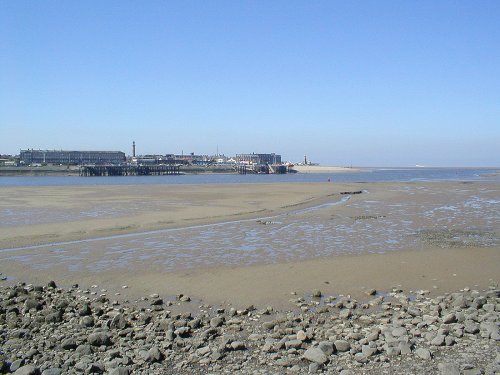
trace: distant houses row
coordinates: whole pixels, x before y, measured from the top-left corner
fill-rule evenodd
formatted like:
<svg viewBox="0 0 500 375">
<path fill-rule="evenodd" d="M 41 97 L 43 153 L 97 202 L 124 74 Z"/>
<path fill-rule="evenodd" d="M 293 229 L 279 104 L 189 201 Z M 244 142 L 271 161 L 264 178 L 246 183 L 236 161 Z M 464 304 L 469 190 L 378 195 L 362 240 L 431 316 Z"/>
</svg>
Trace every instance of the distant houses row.
<svg viewBox="0 0 500 375">
<path fill-rule="evenodd" d="M 50 165 L 120 165 L 125 164 L 148 165 L 162 165 L 183 164 L 202 165 L 229 164 L 252 165 L 259 165 L 263 164 L 276 165 L 282 164 L 281 155 L 273 153 L 262 153 L 238 154 L 233 157 L 228 157 L 224 155 L 195 155 L 194 153 L 178 155 L 173 154 L 159 155 L 147 155 L 135 156 L 135 146 L 133 156 L 127 157 L 124 152 L 118 151 L 76 151 L 54 150 L 39 150 L 31 149 L 21 150 L 19 157 L 12 157 L 8 155 L 3 155 L 0 159 L 0 165 L 16 165 L 27 166 Z"/>
</svg>

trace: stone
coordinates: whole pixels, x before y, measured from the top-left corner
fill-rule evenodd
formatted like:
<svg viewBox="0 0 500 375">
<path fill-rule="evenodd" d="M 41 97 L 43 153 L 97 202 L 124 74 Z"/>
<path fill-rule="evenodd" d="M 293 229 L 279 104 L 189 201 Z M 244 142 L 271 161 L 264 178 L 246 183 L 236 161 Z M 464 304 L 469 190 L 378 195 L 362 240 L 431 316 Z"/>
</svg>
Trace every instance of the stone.
<svg viewBox="0 0 500 375">
<path fill-rule="evenodd" d="M 25 305 L 24 307 L 25 311 L 34 310 L 41 310 L 42 308 L 42 304 L 38 301 L 35 299 L 28 299 L 25 301 Z"/>
<path fill-rule="evenodd" d="M 144 356 L 143 355 L 144 361 L 152 363 L 159 362 L 162 360 L 163 356 L 158 347 L 156 346 L 154 346 L 146 352 L 148 353 Z"/>
<path fill-rule="evenodd" d="M 460 375 L 460 369 L 455 365 L 451 363 L 439 363 L 438 366 L 438 370 L 440 371 L 440 375 Z"/>
<path fill-rule="evenodd" d="M 399 337 L 407 334 L 407 331 L 405 327 L 396 327 L 398 328 L 394 328 L 391 333 L 395 337 Z"/>
<path fill-rule="evenodd" d="M 129 368 L 125 367 L 118 367 L 109 371 L 108 375 L 129 375 L 132 373 Z"/>
<path fill-rule="evenodd" d="M 103 364 L 101 363 L 93 362 L 95 363 L 90 363 L 86 369 L 85 370 L 86 374 L 93 374 L 95 373 L 100 374 L 104 373 L 105 368 Z"/>
<path fill-rule="evenodd" d="M 24 359 L 20 359 L 13 361 L 10 365 L 10 372 L 15 372 L 25 364 L 25 363 Z"/>
<path fill-rule="evenodd" d="M 424 348 L 419 348 L 415 350 L 415 354 L 420 358 L 426 360 L 430 360 L 432 357 L 431 353 L 428 349 Z"/>
<path fill-rule="evenodd" d="M 320 364 L 313 362 L 309 364 L 308 371 L 309 374 L 314 374 L 319 372 L 321 368 L 320 365 Z"/>
<path fill-rule="evenodd" d="M 422 313 L 420 309 L 416 307 L 412 306 L 410 306 L 407 310 L 408 314 L 414 317 L 418 317 L 422 315 Z"/>
<path fill-rule="evenodd" d="M 477 368 L 473 368 L 469 369 L 464 369 L 462 373 L 462 375 L 483 375 L 484 373 L 481 369 Z"/>
<path fill-rule="evenodd" d="M 451 324 L 457 322 L 457 318 L 455 314 L 453 313 L 452 313 L 445 315 L 442 319 L 444 324 Z"/>
<path fill-rule="evenodd" d="M 62 315 L 63 317 L 62 311 L 57 311 L 46 315 L 45 320 L 46 323 L 58 323 L 62 322 Z"/>
<path fill-rule="evenodd" d="M 240 341 L 232 341 L 230 345 L 233 351 L 234 350 L 242 350 L 246 349 L 246 346 L 244 342 Z"/>
<path fill-rule="evenodd" d="M 87 340 L 90 345 L 95 346 L 102 346 L 100 345 L 108 346 L 112 344 L 111 336 L 109 333 L 105 332 L 97 332 L 88 336 Z"/>
<path fill-rule="evenodd" d="M 372 356 L 378 352 L 377 347 L 372 347 L 368 345 L 363 345 L 362 348 L 362 354 L 367 358 Z"/>
<path fill-rule="evenodd" d="M 299 330 L 297 333 L 297 340 L 304 341 L 308 340 L 307 339 L 307 336 L 305 332 L 303 330 Z"/>
<path fill-rule="evenodd" d="M 127 328 L 129 324 L 128 323 L 124 316 L 121 314 L 117 314 L 112 320 L 110 324 L 110 328 L 113 329 L 123 329 Z"/>
<path fill-rule="evenodd" d="M 334 343 L 335 347 L 338 352 L 346 352 L 350 350 L 351 346 L 349 342 L 345 340 L 336 340 Z"/>
<path fill-rule="evenodd" d="M 464 329 L 466 333 L 475 334 L 479 332 L 480 331 L 480 327 L 479 324 L 472 321 L 467 321 L 466 320 Z"/>
<path fill-rule="evenodd" d="M 77 347 L 77 343 L 75 339 L 73 338 L 69 338 L 64 340 L 61 342 L 61 347 L 65 350 L 69 350 L 76 349 Z"/>
<path fill-rule="evenodd" d="M 411 346 L 409 343 L 405 342 L 400 342 L 399 345 L 400 354 L 402 355 L 406 355 L 411 354 Z"/>
<path fill-rule="evenodd" d="M 445 338 L 447 338 L 443 335 L 439 335 L 438 333 L 431 341 L 430 344 L 436 346 L 441 346 L 445 345 Z"/>
<path fill-rule="evenodd" d="M 14 372 L 14 374 L 19 375 L 36 375 L 40 374 L 40 373 L 39 369 L 32 365 L 27 365 L 19 368 Z"/>
<path fill-rule="evenodd" d="M 446 346 L 450 346 L 454 345 L 456 341 L 454 337 L 450 336 L 446 336 L 445 340 L 445 344 Z"/>
<path fill-rule="evenodd" d="M 164 304 L 164 302 L 162 298 L 154 298 L 151 302 L 150 304 L 153 306 L 160 306 Z"/>
<path fill-rule="evenodd" d="M 214 328 L 219 327 L 223 325 L 224 321 L 222 317 L 215 317 L 210 320 L 210 326 Z"/>
<path fill-rule="evenodd" d="M 53 289 L 57 288 L 55 281 L 53 281 L 53 280 L 49 282 L 48 285 L 49 288 L 53 288 Z"/>
<path fill-rule="evenodd" d="M 40 374 L 43 375 L 61 375 L 63 374 L 63 370 L 60 368 L 48 368 L 50 369 L 46 369 Z"/>
<path fill-rule="evenodd" d="M 212 352 L 209 346 L 205 346 L 205 347 L 200 348 L 196 350 L 196 353 L 197 355 L 202 357 Z"/>
<path fill-rule="evenodd" d="M 78 313 L 79 313 L 80 316 L 88 316 L 92 314 L 92 311 L 89 304 L 85 303 L 80 309 Z"/>
<path fill-rule="evenodd" d="M 339 313 L 339 318 L 343 320 L 345 320 L 349 319 L 352 315 L 352 311 L 349 309 L 342 309 Z"/>
<path fill-rule="evenodd" d="M 267 321 L 269 322 L 265 322 L 262 324 L 263 328 L 267 329 L 268 330 L 272 330 L 276 325 L 276 323 L 272 321 Z"/>
<path fill-rule="evenodd" d="M 302 347 L 302 341 L 300 340 L 290 340 L 285 342 L 285 348 L 288 349 L 293 348 L 297 349 Z"/>
<path fill-rule="evenodd" d="M 318 348 L 320 349 L 328 356 L 332 355 L 334 353 L 335 349 L 334 343 L 329 341 L 322 341 L 318 344 Z"/>
<path fill-rule="evenodd" d="M 354 360 L 359 363 L 367 363 L 369 361 L 367 357 L 361 352 L 359 352 L 354 355 Z"/>
<path fill-rule="evenodd" d="M 76 348 L 75 352 L 81 355 L 81 356 L 88 355 L 92 355 L 92 350 L 90 345 L 80 345 Z"/>
<path fill-rule="evenodd" d="M 82 316 L 81 323 L 82 325 L 89 328 L 94 326 L 95 322 L 93 317 L 91 316 L 84 316 L 83 318 Z"/>
<path fill-rule="evenodd" d="M 317 298 L 323 297 L 322 296 L 322 292 L 319 290 L 313 290 L 312 295 L 312 297 Z"/>
<path fill-rule="evenodd" d="M 328 362 L 328 358 L 324 352 L 320 349 L 316 347 L 317 348 L 313 348 L 315 347 L 307 349 L 304 353 L 304 358 L 312 362 L 320 364 L 324 364 L 324 363 Z"/>
</svg>

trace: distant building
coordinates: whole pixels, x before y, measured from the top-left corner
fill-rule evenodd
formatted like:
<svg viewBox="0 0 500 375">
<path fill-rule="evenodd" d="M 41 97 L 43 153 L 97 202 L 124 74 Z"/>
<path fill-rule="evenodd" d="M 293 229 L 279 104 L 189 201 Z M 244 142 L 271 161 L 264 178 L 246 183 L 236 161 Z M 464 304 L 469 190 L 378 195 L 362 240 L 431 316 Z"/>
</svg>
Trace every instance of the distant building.
<svg viewBox="0 0 500 375">
<path fill-rule="evenodd" d="M 261 164 L 280 164 L 282 163 L 281 159 L 281 155 L 273 154 L 275 153 L 267 154 L 257 154 L 253 153 L 251 154 L 237 154 L 235 158 L 238 163 Z"/>
<path fill-rule="evenodd" d="M 120 164 L 125 162 L 126 158 L 124 152 L 118 151 L 80 151 L 46 150 L 28 150 L 20 150 L 20 160 L 21 164 L 29 165 L 34 164 L 78 165 L 87 164 Z"/>
</svg>

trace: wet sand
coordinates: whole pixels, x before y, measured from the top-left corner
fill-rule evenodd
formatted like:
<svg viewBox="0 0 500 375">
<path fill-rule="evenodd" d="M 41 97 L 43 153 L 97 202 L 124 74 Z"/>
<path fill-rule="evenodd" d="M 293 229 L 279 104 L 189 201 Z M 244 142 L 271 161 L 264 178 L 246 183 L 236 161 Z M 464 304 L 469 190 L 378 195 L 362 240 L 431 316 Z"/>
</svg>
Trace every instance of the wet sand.
<svg viewBox="0 0 500 375">
<path fill-rule="evenodd" d="M 45 284 L 50 278 L 67 285 L 78 283 L 86 288 L 94 284 L 107 288 L 107 295 L 133 299 L 153 293 L 168 296 L 182 293 L 209 303 L 227 302 L 239 306 L 250 305 L 288 308 L 292 291 L 302 296 L 318 288 L 328 295 L 349 294 L 361 297 L 367 289 L 390 290 L 393 286 L 408 290 L 427 289 L 435 295 L 468 287 L 486 287 L 499 281 L 500 249 L 498 242 L 499 217 L 491 207 L 498 207 L 499 187 L 491 183 L 476 183 L 442 182 L 438 183 L 384 184 L 335 184 L 331 183 L 187 186 L 120 186 L 8 188 L 1 189 L 0 209 L 9 213 L 0 227 L 0 271 L 12 279 Z M 402 220 L 418 236 L 403 235 L 413 240 L 397 244 L 396 249 L 380 254 L 384 249 L 374 247 L 375 254 L 363 253 L 331 256 L 316 256 L 298 261 L 263 256 L 261 263 L 237 265 L 218 264 L 165 271 L 163 258 L 140 259 L 140 251 L 130 253 L 137 259 L 118 269 L 112 265 L 120 262 L 119 252 L 108 259 L 108 269 L 93 269 L 96 260 L 105 252 L 99 242 L 89 242 L 77 261 L 80 267 L 72 270 L 68 262 L 50 261 L 58 249 L 49 247 L 15 250 L 9 248 L 54 242 L 84 239 L 169 228 L 177 228 L 246 219 L 255 226 L 257 218 L 281 215 L 338 200 L 343 192 L 360 190 L 366 193 L 352 195 L 347 204 L 328 206 L 302 214 L 307 221 L 315 218 L 326 223 L 347 220 L 354 230 L 352 239 L 356 242 L 357 225 L 364 225 L 367 230 L 380 231 L 386 223 L 382 218 L 390 217 L 393 226 Z M 461 215 L 455 199 L 458 193 L 470 196 L 471 211 L 466 215 Z M 480 206 L 488 202 L 489 212 Z M 401 207 L 403 201 L 412 203 Z"/>
</svg>

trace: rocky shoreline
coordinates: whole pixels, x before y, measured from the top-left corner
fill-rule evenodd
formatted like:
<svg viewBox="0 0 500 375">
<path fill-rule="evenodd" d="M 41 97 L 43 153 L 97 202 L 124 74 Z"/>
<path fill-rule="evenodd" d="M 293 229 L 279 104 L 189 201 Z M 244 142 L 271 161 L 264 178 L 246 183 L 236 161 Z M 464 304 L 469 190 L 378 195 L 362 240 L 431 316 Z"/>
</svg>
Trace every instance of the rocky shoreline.
<svg viewBox="0 0 500 375">
<path fill-rule="evenodd" d="M 104 289 L 95 286 L 85 291 L 76 285 L 69 289 L 58 288 L 52 281 L 46 287 L 21 284 L 0 287 L 0 373 L 57 375 L 62 374 L 223 374 L 227 373 L 258 374 L 320 373 L 329 374 L 461 374 L 468 375 L 500 373 L 500 290 L 496 285 L 482 291 L 467 289 L 434 298 L 428 298 L 428 291 L 404 292 L 397 288 L 388 293 L 378 293 L 374 290 L 368 291 L 366 301 L 359 302 L 347 296 L 324 297 L 320 290 L 312 291 L 310 300 L 291 294 L 292 310 L 276 311 L 271 307 L 256 309 L 252 306 L 240 309 L 227 306 L 196 305 L 188 296 L 180 295 L 170 302 L 154 294 L 133 303 L 109 300 Z"/>
</svg>

